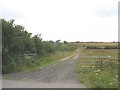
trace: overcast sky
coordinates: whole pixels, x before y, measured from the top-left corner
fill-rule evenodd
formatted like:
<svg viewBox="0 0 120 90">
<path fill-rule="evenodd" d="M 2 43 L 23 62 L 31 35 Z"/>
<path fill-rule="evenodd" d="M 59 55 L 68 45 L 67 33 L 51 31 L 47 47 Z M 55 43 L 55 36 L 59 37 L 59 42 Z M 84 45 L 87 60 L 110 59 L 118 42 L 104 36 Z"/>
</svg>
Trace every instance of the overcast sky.
<svg viewBox="0 0 120 90">
<path fill-rule="evenodd" d="M 6 20 L 15 19 L 15 23 L 18 24 L 23 25 L 27 31 L 32 33 L 35 34 L 42 34 L 43 41 L 44 40 L 52 40 L 54 41 L 59 39 L 69 41 L 118 41 L 118 1 L 120 0 L 1 0 L 0 5 L 0 17 L 6 19 Z"/>
</svg>

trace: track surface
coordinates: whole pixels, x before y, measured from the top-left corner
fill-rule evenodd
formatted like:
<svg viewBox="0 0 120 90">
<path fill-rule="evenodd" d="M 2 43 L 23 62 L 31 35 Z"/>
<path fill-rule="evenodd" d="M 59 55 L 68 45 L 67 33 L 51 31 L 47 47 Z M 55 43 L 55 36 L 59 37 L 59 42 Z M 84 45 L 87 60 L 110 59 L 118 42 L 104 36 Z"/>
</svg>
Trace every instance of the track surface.
<svg viewBox="0 0 120 90">
<path fill-rule="evenodd" d="M 42 69 L 28 72 L 25 72 L 15 73 L 3 75 L 3 77 L 7 77 L 9 79 L 7 80 L 3 80 L 3 88 L 17 88 L 15 87 L 20 88 L 85 88 L 85 86 L 80 83 L 77 78 L 78 78 L 79 75 L 78 74 L 74 72 L 74 69 L 76 62 L 79 58 L 79 54 L 76 53 L 73 57 L 69 59 L 70 58 L 66 58 L 59 61 L 53 64 L 43 68 Z"/>
</svg>

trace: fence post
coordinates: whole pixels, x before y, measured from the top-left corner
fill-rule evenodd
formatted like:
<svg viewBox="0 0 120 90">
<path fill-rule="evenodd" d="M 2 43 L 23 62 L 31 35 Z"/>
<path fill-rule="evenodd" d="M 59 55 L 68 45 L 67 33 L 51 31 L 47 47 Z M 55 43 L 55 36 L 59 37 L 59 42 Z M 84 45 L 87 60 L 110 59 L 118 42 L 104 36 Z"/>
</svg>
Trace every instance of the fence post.
<svg viewBox="0 0 120 90">
<path fill-rule="evenodd" d="M 100 64 L 100 68 L 102 68 L 102 63 L 103 65 L 102 57 L 101 59 L 100 62 L 101 60 Z"/>
</svg>

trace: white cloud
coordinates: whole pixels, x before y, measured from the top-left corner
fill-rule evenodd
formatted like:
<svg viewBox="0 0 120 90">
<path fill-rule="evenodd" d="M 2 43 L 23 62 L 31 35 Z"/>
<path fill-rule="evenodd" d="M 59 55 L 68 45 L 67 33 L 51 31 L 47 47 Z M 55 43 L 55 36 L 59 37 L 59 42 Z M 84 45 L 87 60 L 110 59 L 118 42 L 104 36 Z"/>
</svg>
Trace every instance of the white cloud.
<svg viewBox="0 0 120 90">
<path fill-rule="evenodd" d="M 117 41 L 118 38 L 117 33 L 118 35 L 117 22 L 117 8 L 118 0 L 2 0 L 2 3 L 0 3 L 0 7 L 5 8 L 9 8 L 8 12 L 9 11 L 15 11 L 10 13 L 14 14 L 12 16 L 11 14 L 11 18 L 15 19 L 16 23 L 21 24 L 23 24 L 27 30 L 35 34 L 39 33 L 42 34 L 43 39 L 48 40 L 56 40 L 58 39 L 70 41 Z M 10 14 L 5 15 L 6 11 L 2 11 L 3 15 L 2 17 L 6 17 L 5 18 L 9 17 Z M 18 18 L 16 14 L 18 14 Z"/>
</svg>

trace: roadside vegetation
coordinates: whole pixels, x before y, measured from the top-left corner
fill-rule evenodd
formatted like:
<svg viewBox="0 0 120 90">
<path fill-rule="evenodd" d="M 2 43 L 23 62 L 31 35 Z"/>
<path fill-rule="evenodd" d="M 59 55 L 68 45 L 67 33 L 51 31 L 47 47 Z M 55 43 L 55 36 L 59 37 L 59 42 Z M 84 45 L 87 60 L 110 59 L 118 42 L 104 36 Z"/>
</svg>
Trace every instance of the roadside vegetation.
<svg viewBox="0 0 120 90">
<path fill-rule="evenodd" d="M 80 58 L 76 65 L 75 70 L 76 72 L 80 74 L 80 75 L 79 79 L 81 83 L 83 83 L 87 86 L 91 88 L 118 88 L 118 49 L 112 49 L 114 48 L 110 49 L 111 48 L 107 49 L 101 48 L 101 50 L 99 47 L 101 47 L 99 44 L 95 43 L 98 45 L 92 47 L 97 47 L 99 48 L 100 49 L 92 48 L 94 49 L 83 48 L 82 46 L 80 53 Z M 113 46 L 114 45 L 118 45 L 115 43 L 111 43 L 113 44 L 107 43 L 107 46 L 105 43 L 101 43 L 104 44 L 104 45 L 101 46 L 103 47 L 104 46 L 114 47 L 118 47 L 117 46 Z M 89 45 L 87 44 L 86 46 L 89 46 L 90 44 Z M 108 46 L 111 45 L 112 45 L 112 46 Z"/>
<path fill-rule="evenodd" d="M 63 51 L 65 52 L 59 51 L 54 52 L 56 53 L 47 54 L 40 57 L 37 57 L 35 58 L 31 56 L 30 55 L 28 59 L 28 57 L 23 59 L 25 61 L 20 60 L 23 62 L 19 63 L 14 63 L 17 65 L 13 68 L 8 68 L 8 71 L 12 71 L 15 72 L 22 71 L 22 72 L 26 71 L 24 72 L 34 70 L 41 69 L 46 66 L 50 64 L 53 64 L 57 61 L 68 56 L 73 54 L 75 52 L 69 51 Z M 13 70 L 10 70 L 11 69 Z"/>
<path fill-rule="evenodd" d="M 2 73 L 9 73 L 13 72 L 22 71 L 24 70 L 36 68 L 44 66 L 54 62 L 56 60 L 58 60 L 71 54 L 76 48 L 77 47 L 73 44 L 66 41 L 61 42 L 61 40 L 53 41 L 43 41 L 41 37 L 41 34 L 34 35 L 26 30 L 25 30 L 24 26 L 20 25 L 18 25 L 14 24 L 14 20 L 7 21 L 3 19 L 1 19 L 2 23 Z"/>
</svg>

